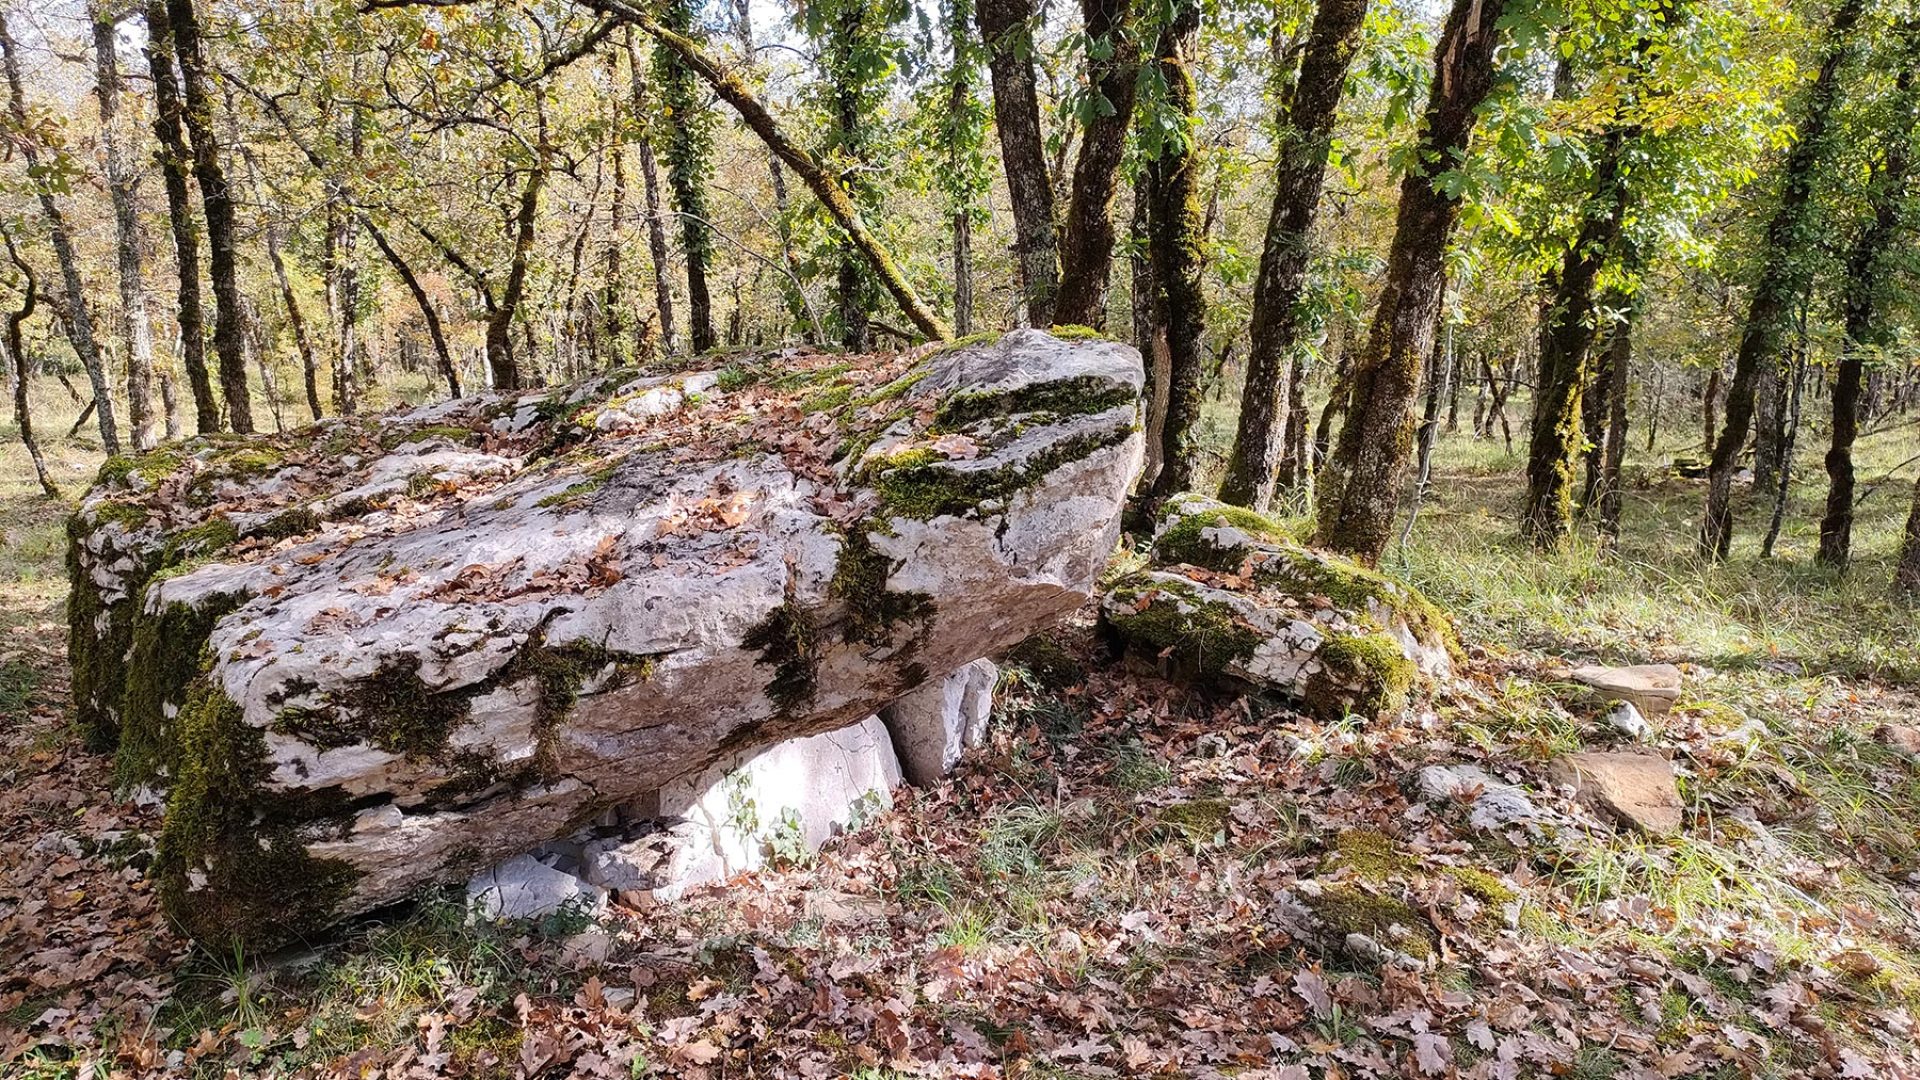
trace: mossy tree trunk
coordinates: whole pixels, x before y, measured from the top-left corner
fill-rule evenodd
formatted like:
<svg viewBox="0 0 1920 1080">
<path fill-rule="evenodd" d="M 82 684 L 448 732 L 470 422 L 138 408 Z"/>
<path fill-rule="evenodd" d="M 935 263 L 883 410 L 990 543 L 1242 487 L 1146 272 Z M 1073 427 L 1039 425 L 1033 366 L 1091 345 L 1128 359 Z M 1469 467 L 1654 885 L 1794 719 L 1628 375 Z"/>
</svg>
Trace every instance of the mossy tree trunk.
<svg viewBox="0 0 1920 1080">
<path fill-rule="evenodd" d="M 1220 493 L 1223 501 L 1264 511 L 1270 504 L 1279 464 L 1287 446 L 1287 425 L 1299 332 L 1297 315 L 1311 255 L 1309 241 L 1322 190 L 1333 129 L 1348 70 L 1357 51 L 1369 0 L 1322 0 L 1315 15 L 1297 79 L 1283 103 L 1278 123 L 1276 185 L 1253 295 L 1246 374 L 1237 429 Z"/>
<path fill-rule="evenodd" d="M 1553 294 L 1543 315 L 1540 339 L 1540 362 L 1530 432 L 1526 490 L 1520 531 L 1538 549 L 1557 547 L 1571 532 L 1576 454 L 1585 439 L 1583 399 L 1591 373 L 1590 360 L 1600 316 L 1595 304 L 1598 276 L 1615 253 L 1630 198 L 1623 157 L 1636 132 L 1618 125 L 1606 131 L 1595 167 L 1593 192 L 1586 200 L 1580 229 L 1556 274 Z"/>
<path fill-rule="evenodd" d="M 92 387 L 102 445 L 109 454 L 118 454 L 120 447 L 110 386 L 93 327 L 92 310 L 81 278 L 72 233 L 45 173 L 46 166 L 28 119 L 17 46 L 4 15 L 0 12 L 0 52 L 9 93 L 9 110 L 18 147 L 24 158 L 31 185 L 38 200 L 61 273 L 66 309 L 63 321 L 69 341 L 87 373 Z"/>
<path fill-rule="evenodd" d="M 1021 294 L 1028 326 L 1043 327 L 1053 325 L 1059 273 L 1054 196 L 1044 151 L 1033 66 L 1034 50 L 1032 27 L 1036 17 L 1031 0 L 977 0 L 976 17 L 987 54 L 995 117 L 1014 221 L 1016 258 L 1020 273 Z"/>
<path fill-rule="evenodd" d="M 1139 44 L 1135 37 L 1134 0 L 1081 0 L 1084 32 L 1089 44 L 1088 82 L 1092 88 L 1071 183 L 1071 193 L 1060 247 L 1061 277 L 1054 322 L 1104 328 L 1115 231 L 1113 212 L 1119 169 L 1133 115 L 1139 69 Z"/>
<path fill-rule="evenodd" d="M 1204 222 L 1199 190 L 1200 157 L 1197 136 L 1197 92 L 1191 68 L 1198 42 L 1201 16 L 1200 0 L 1174 0 L 1172 13 L 1160 36 L 1155 60 L 1168 95 L 1167 109 L 1181 120 L 1180 137 L 1164 139 L 1150 166 L 1153 179 L 1149 218 L 1149 247 L 1167 341 L 1166 411 L 1160 439 L 1162 464 L 1148 491 L 1148 503 L 1155 505 L 1191 487 L 1198 464 L 1198 430 L 1205 378 Z"/>
<path fill-rule="evenodd" d="M 675 335 L 674 303 L 669 272 L 670 251 L 661 204 L 657 165 L 651 138 L 652 119 L 647 100 L 646 70 L 634 36 L 630 31 L 626 34 L 625 45 L 629 63 L 630 95 L 634 119 L 640 130 L 634 142 L 642 176 L 646 215 L 649 252 L 652 260 L 659 339 L 663 351 L 672 352 Z M 646 351 L 646 342 L 636 340 L 636 350 L 643 355 Z"/>
<path fill-rule="evenodd" d="M 591 8 L 627 21 L 653 37 L 660 45 L 682 58 L 745 122 L 805 183 L 868 261 L 869 267 L 917 329 L 930 338 L 942 340 L 952 337 L 951 329 L 924 303 L 888 252 L 868 228 L 856 204 L 816 157 L 790 138 L 742 80 L 713 59 L 693 40 L 668 28 L 645 11 L 623 0 L 582 0 Z"/>
<path fill-rule="evenodd" d="M 655 77 L 667 118 L 664 154 L 673 206 L 679 216 L 682 252 L 686 269 L 690 344 L 694 352 L 706 352 L 716 345 L 707 277 L 712 254 L 712 234 L 705 179 L 711 168 L 712 147 L 711 116 L 705 109 L 694 71 L 684 57 L 671 48 L 655 52 Z M 692 0 L 670 0 L 660 6 L 662 27 L 695 44 L 703 40 Z"/>
<path fill-rule="evenodd" d="M 115 221 L 115 246 L 121 304 L 120 332 L 125 355 L 129 437 L 134 449 L 144 451 L 156 445 L 153 410 L 153 339 L 143 267 L 143 242 L 133 193 L 138 173 L 128 166 L 121 143 L 120 78 L 116 52 L 116 19 L 103 8 L 90 9 L 95 54 L 96 94 L 100 119 L 100 138 L 108 191 Z"/>
<path fill-rule="evenodd" d="M 182 116 L 192 154 L 192 169 L 201 194 L 209 247 L 208 272 L 215 300 L 213 342 L 230 428 L 239 433 L 255 432 L 244 352 L 235 207 L 213 123 L 214 106 L 201 28 L 193 0 L 165 0 L 184 92 Z"/>
<path fill-rule="evenodd" d="M 1855 486 L 1852 449 L 1858 434 L 1865 355 L 1881 335 L 1879 301 L 1882 266 L 1900 228 L 1912 158 L 1913 118 L 1920 109 L 1920 93 L 1916 89 L 1916 53 L 1920 51 L 1920 23 L 1908 22 L 1900 30 L 1906 38 L 1906 58 L 1897 75 L 1892 115 L 1897 119 L 1879 161 L 1874 164 L 1868 183 L 1869 218 L 1848 252 L 1841 301 L 1845 337 L 1832 391 L 1832 430 L 1825 462 L 1829 485 L 1820 526 L 1819 562 L 1843 569 L 1849 562 Z"/>
<path fill-rule="evenodd" d="M 163 183 L 177 271 L 176 313 L 180 344 L 180 362 L 185 371 L 194 402 L 197 432 L 204 434 L 220 431 L 220 415 L 205 357 L 205 328 L 201 286 L 198 225 L 188 188 L 186 166 L 190 158 L 182 123 L 182 110 L 174 61 L 174 39 L 163 0 L 149 0 L 144 9 L 148 32 L 145 50 L 154 98 L 154 129 L 158 146 L 156 154 Z"/>
<path fill-rule="evenodd" d="M 1830 18 L 1822 48 L 1822 61 L 1801 110 L 1798 136 L 1783 165 L 1781 197 L 1765 234 L 1769 258 L 1763 260 L 1753 291 L 1726 395 L 1724 422 L 1713 445 L 1698 545 L 1701 555 L 1717 560 L 1729 554 L 1733 526 L 1732 481 L 1740 453 L 1750 435 L 1762 365 L 1775 363 L 1782 353 L 1789 314 L 1807 287 L 1811 266 L 1808 253 L 1819 247 L 1817 208 L 1814 199 L 1815 177 L 1826 156 L 1827 130 L 1839 98 L 1838 71 L 1853 50 L 1866 0 L 1841 0 Z"/>
<path fill-rule="evenodd" d="M 1505 0 L 1455 0 L 1436 48 L 1434 85 L 1425 111 L 1415 167 L 1404 177 L 1381 297 L 1364 347 L 1354 359 L 1346 415 L 1339 439 L 1316 482 L 1317 541 L 1370 564 L 1377 561 L 1390 537 L 1398 494 L 1410 453 L 1414 424 L 1410 408 L 1438 318 L 1446 250 L 1460 211 L 1460 199 L 1437 186 L 1436 180 L 1466 154 L 1480 107 L 1495 83 L 1494 57 Z"/>
</svg>

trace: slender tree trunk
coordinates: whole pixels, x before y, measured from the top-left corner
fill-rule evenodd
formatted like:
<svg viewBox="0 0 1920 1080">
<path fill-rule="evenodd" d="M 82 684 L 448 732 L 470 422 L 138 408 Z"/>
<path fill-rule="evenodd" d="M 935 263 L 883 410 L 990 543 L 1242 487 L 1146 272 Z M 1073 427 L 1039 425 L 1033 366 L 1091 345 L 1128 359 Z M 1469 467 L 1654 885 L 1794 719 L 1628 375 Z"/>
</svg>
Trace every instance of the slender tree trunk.
<svg viewBox="0 0 1920 1080">
<path fill-rule="evenodd" d="M 1910 512 L 1907 521 L 1892 584 L 1895 598 L 1908 603 L 1920 603 L 1920 481 L 1916 481 Z"/>
<path fill-rule="evenodd" d="M 33 429 L 29 396 L 29 366 L 26 359 L 21 326 L 32 316 L 38 302 L 38 286 L 35 274 L 16 249 L 11 233 L 0 227 L 0 234 L 11 262 L 21 276 L 22 306 L 6 313 L 5 343 L 15 422 L 18 432 L 44 494 L 57 500 L 63 497 L 48 469 Z"/>
<path fill-rule="evenodd" d="M 1416 471 L 1411 503 L 1400 541 L 1403 551 L 1413 532 L 1421 509 L 1430 491 L 1432 456 L 1439 429 L 1441 400 L 1445 396 L 1452 366 L 1451 327 L 1443 324 L 1435 339 L 1426 374 L 1427 391 L 1422 416 L 1417 434 Z"/>
<path fill-rule="evenodd" d="M 739 77 L 717 64 L 695 41 L 666 27 L 642 10 L 625 5 L 621 0 L 582 0 L 589 6 L 632 22 L 681 59 L 735 109 L 743 120 L 806 184 L 866 258 L 870 269 L 917 329 L 931 339 L 951 339 L 951 329 L 924 303 L 888 252 L 867 227 L 856 203 L 814 156 L 789 137 Z"/>
<path fill-rule="evenodd" d="M 1165 307 L 1148 253 L 1153 182 L 1152 169 L 1142 168 L 1136 180 L 1131 225 L 1132 242 L 1130 260 L 1131 300 L 1134 343 L 1145 360 L 1145 451 L 1140 483 L 1149 486 L 1162 466 L 1162 434 L 1165 429 L 1170 371 L 1166 328 L 1162 320 Z"/>
<path fill-rule="evenodd" d="M 339 416 L 351 416 L 357 412 L 358 402 L 356 375 L 359 348 L 358 335 L 359 284 L 357 262 L 357 220 L 347 206 L 344 193 L 337 193 L 328 199 L 328 231 L 326 241 L 326 272 L 327 292 L 335 339 L 332 376 L 334 409 Z"/>
<path fill-rule="evenodd" d="M 705 111 L 689 60 L 672 48 L 655 52 L 656 75 L 662 97 L 671 112 L 664 153 L 673 205 L 679 217 L 682 252 L 686 270 L 691 346 L 695 353 L 710 351 L 716 344 L 708 282 L 709 264 L 712 257 L 711 212 L 707 201 L 706 174 L 711 167 L 711 118 Z M 696 45 L 702 40 L 693 0 L 671 0 L 661 6 L 663 28 Z"/>
<path fill-rule="evenodd" d="M 1607 130 L 1595 167 L 1594 188 L 1584 207 L 1582 224 L 1556 275 L 1554 295 L 1543 316 L 1540 339 L 1540 375 L 1536 386 L 1529 444 L 1528 481 L 1521 522 L 1523 535 L 1537 548 L 1554 548 L 1566 538 L 1572 526 L 1575 456 L 1583 435 L 1583 399 L 1589 377 L 1589 355 L 1596 336 L 1595 289 L 1602 268 L 1613 255 L 1628 205 L 1629 190 L 1621 157 L 1636 131 L 1617 126 Z"/>
<path fill-rule="evenodd" d="M 653 265 L 656 307 L 662 351 L 671 353 L 674 347 L 675 331 L 674 307 L 669 269 L 669 246 L 659 191 L 658 171 L 650 135 L 652 120 L 649 114 L 645 70 L 634 35 L 629 31 L 625 43 L 629 62 L 630 90 L 633 111 L 641 132 L 635 144 L 642 175 L 650 255 Z M 645 355 L 646 341 L 636 341 L 636 350 Z"/>
<path fill-rule="evenodd" d="M 773 226 L 781 248 L 781 262 L 786 274 L 789 311 L 796 321 L 806 316 L 808 340 L 813 341 L 817 336 L 806 300 L 799 284 L 798 260 L 794 246 L 790 200 L 780 156 L 769 146 L 766 157 L 775 210 Z M 752 26 L 749 0 L 733 0 L 733 29 L 742 51 L 742 74 L 756 88 L 760 83 L 756 44 Z"/>
<path fill-rule="evenodd" d="M 1309 241 L 1322 190 L 1333 128 L 1349 68 L 1356 53 L 1369 0 L 1322 0 L 1316 12 L 1299 72 L 1278 121 L 1276 185 L 1252 302 L 1249 356 L 1237 430 L 1220 493 L 1223 501 L 1265 510 L 1269 505 L 1278 464 L 1287 443 L 1286 412 L 1291 395 L 1290 377 L 1299 334 L 1297 314 L 1311 255 Z"/>
<path fill-rule="evenodd" d="M 1417 162 L 1403 181 L 1382 295 L 1364 348 L 1355 360 L 1348 408 L 1337 446 L 1317 481 L 1318 541 L 1369 563 L 1377 562 L 1391 534 L 1396 500 L 1411 448 L 1412 418 L 1409 409 L 1439 313 L 1445 253 L 1459 214 L 1460 200 L 1435 184 L 1438 177 L 1466 154 L 1480 106 L 1495 82 L 1493 58 L 1506 0 L 1455 0 L 1435 51 L 1435 78 L 1420 137 Z"/>
<path fill-rule="evenodd" d="M 148 0 L 144 10 L 149 34 L 145 51 L 154 89 L 155 107 L 154 129 L 158 145 L 156 156 L 161 170 L 176 258 L 178 286 L 177 293 L 178 355 L 195 402 L 196 430 L 203 435 L 221 430 L 221 419 L 205 357 L 205 330 L 200 275 L 199 230 L 187 183 L 187 168 L 191 158 L 183 128 L 181 103 L 175 66 L 173 34 L 163 0 Z"/>
<path fill-rule="evenodd" d="M 126 366 L 129 433 L 134 450 L 144 451 L 156 445 L 151 388 L 154 365 L 152 332 L 143 269 L 143 244 L 132 192 L 136 177 L 123 155 L 119 102 L 120 77 L 116 51 L 116 22 L 102 9 L 95 7 L 91 12 L 95 53 L 96 89 L 101 125 L 100 139 L 109 196 L 115 218 L 117 266 L 122 307 L 120 327 Z"/>
<path fill-rule="evenodd" d="M 972 244 L 972 220 L 975 207 L 965 178 L 969 173 L 968 155 L 975 142 L 960 135 L 959 125 L 971 125 L 972 76 L 977 70 L 970 57 L 972 48 L 969 5 L 963 0 L 950 0 L 948 33 L 953 53 L 946 122 L 949 127 L 945 133 L 947 182 L 957 194 L 951 207 L 952 259 L 954 286 L 954 332 L 963 337 L 972 333 L 974 308 Z"/>
<path fill-rule="evenodd" d="M 1783 426 L 1779 462 L 1771 491 L 1772 505 L 1769 527 L 1762 544 L 1761 558 L 1773 558 L 1775 545 L 1782 529 L 1790 488 L 1793 450 L 1797 436 L 1800 413 L 1802 383 L 1804 379 L 1806 350 L 1805 311 L 1801 315 L 1801 339 L 1785 377 L 1787 398 L 1783 413 Z"/>
<path fill-rule="evenodd" d="M 1107 320 L 1107 299 L 1116 231 L 1113 214 L 1118 172 L 1132 119 L 1139 69 L 1139 51 L 1134 29 L 1133 0 L 1081 0 L 1084 31 L 1093 52 L 1105 52 L 1104 58 L 1089 57 L 1088 81 L 1095 96 L 1075 163 L 1070 197 L 1060 248 L 1061 275 L 1054 321 L 1104 328 Z"/>
<path fill-rule="evenodd" d="M 209 275 L 215 299 L 214 345 L 230 426 L 236 433 L 254 432 L 242 333 L 234 206 L 213 126 L 213 107 L 200 26 L 192 0 L 165 0 L 184 89 L 184 108 L 181 114 L 191 146 L 193 171 L 200 190 L 209 243 Z"/>
<path fill-rule="evenodd" d="M 524 294 L 540 199 L 551 165 L 553 150 L 548 137 L 543 91 L 536 90 L 535 99 L 538 127 L 535 161 L 529 169 L 513 221 L 512 252 L 507 277 L 496 309 L 490 312 L 485 331 L 487 357 L 494 388 L 510 391 L 523 389 L 530 373 L 522 370 L 514 354 L 511 343 L 512 326 Z M 708 348 L 711 344 L 710 324 L 707 329 Z"/>
<path fill-rule="evenodd" d="M 119 454 L 120 446 L 105 364 L 95 338 L 90 304 L 85 292 L 69 226 L 52 190 L 43 177 L 43 164 L 37 144 L 29 126 L 16 43 L 4 15 L 0 13 L 0 55 L 9 91 L 9 110 L 16 137 L 43 214 L 62 275 L 65 297 L 64 324 L 70 341 L 91 382 L 103 446 L 108 454 Z"/>
<path fill-rule="evenodd" d="M 1713 448 L 1699 540 L 1700 553 L 1709 558 L 1722 559 L 1729 553 L 1733 528 L 1732 481 L 1738 457 L 1749 435 L 1760 367 L 1779 355 L 1784 321 L 1808 283 L 1804 258 L 1782 258 L 1764 260 L 1754 289 L 1727 396 L 1724 425 Z M 1808 93 L 1797 139 L 1784 164 L 1782 196 L 1767 230 L 1767 251 L 1800 252 L 1815 245 L 1818 213 L 1813 200 L 1815 175 L 1822 160 L 1832 111 L 1838 99 L 1838 70 L 1851 53 L 1866 0 L 1841 0 L 1831 17 L 1823 47 L 1822 63 Z"/>
<path fill-rule="evenodd" d="M 257 309 L 251 301 L 243 297 L 242 325 L 244 343 L 252 357 L 261 382 L 262 393 L 267 402 L 276 432 L 284 432 L 286 425 L 276 380 L 272 371 L 269 349 Z"/>
<path fill-rule="evenodd" d="M 1711 455 L 1717 430 L 1717 407 L 1723 385 L 1723 366 L 1716 365 L 1709 373 L 1703 385 L 1701 398 L 1702 404 L 1702 417 L 1704 436 L 1704 448 Z"/>
<path fill-rule="evenodd" d="M 435 305 L 409 264 L 393 246 L 382 230 L 362 216 L 361 221 L 383 256 L 406 286 L 423 318 L 435 351 L 437 365 L 442 376 L 448 385 L 450 398 L 459 398 L 463 392 L 456 366 L 446 339 L 442 322 Z"/>
<path fill-rule="evenodd" d="M 1920 102 L 1912 51 L 1920 40 L 1920 26 L 1910 23 L 1901 28 L 1907 38 L 1908 60 L 1896 76 L 1894 126 L 1867 186 L 1870 217 L 1848 252 L 1841 302 L 1845 335 L 1831 400 L 1832 428 L 1825 464 L 1829 485 L 1820 529 L 1819 562 L 1843 569 L 1849 561 L 1855 485 L 1852 450 L 1860 425 L 1860 400 L 1866 352 L 1879 336 L 1877 301 L 1881 266 L 1900 226 L 1912 154 L 1912 119 Z"/>
<path fill-rule="evenodd" d="M 1753 430 L 1754 460 L 1754 491 L 1771 491 L 1779 475 L 1785 432 L 1788 390 L 1784 369 L 1792 360 L 1782 354 L 1762 362 L 1756 379 Z"/>
<path fill-rule="evenodd" d="M 1155 179 L 1149 219 L 1149 251 L 1163 308 L 1167 338 L 1169 372 L 1165 426 L 1161 434 L 1162 463 L 1148 494 L 1148 503 L 1155 506 L 1192 487 L 1199 462 L 1198 423 L 1203 402 L 1204 370 L 1205 300 L 1200 253 L 1203 224 L 1199 198 L 1200 158 L 1197 140 L 1197 92 L 1191 68 L 1198 43 L 1201 14 L 1200 0 L 1175 0 L 1172 14 L 1161 34 L 1155 61 L 1167 88 L 1168 107 L 1184 126 L 1183 138 L 1165 141 L 1151 167 Z"/>
<path fill-rule="evenodd" d="M 313 420 L 322 419 L 323 411 L 319 395 L 316 358 L 308 328 L 290 281 L 280 243 L 280 228 L 276 225 L 268 228 L 266 235 L 266 244 L 270 262 L 301 360 L 305 397 Z"/>
<path fill-rule="evenodd" d="M 1285 426 L 1284 451 L 1280 462 L 1277 487 L 1280 492 L 1295 496 L 1309 488 L 1314 467 L 1311 459 L 1307 389 L 1308 366 L 1305 350 L 1295 349 L 1288 379 L 1289 391 L 1288 416 Z"/>
<path fill-rule="evenodd" d="M 1608 340 L 1608 377 L 1606 385 L 1606 427 L 1595 500 L 1598 510 L 1598 529 L 1604 545 L 1610 548 L 1618 545 L 1623 500 L 1622 471 L 1628 433 L 1628 402 L 1631 377 L 1632 339 L 1637 300 L 1631 296 L 1615 292 L 1609 305 L 1620 312 L 1619 320 L 1613 325 Z"/>
<path fill-rule="evenodd" d="M 976 17 L 988 56 L 994 111 L 1014 221 L 1016 258 L 1020 271 L 1021 293 L 1027 325 L 1044 328 L 1053 324 L 1059 274 L 1054 197 L 1044 151 L 1033 65 L 1035 47 L 1032 32 L 1035 15 L 1031 0 L 977 0 Z"/>
<path fill-rule="evenodd" d="M 620 122 L 622 107 L 617 98 L 612 104 L 615 134 L 610 147 L 613 183 L 609 237 L 603 256 L 605 266 L 602 288 L 602 326 L 611 354 L 609 367 L 621 367 L 628 351 L 626 323 L 626 284 L 622 254 L 626 243 L 627 189 L 625 140 Z M 609 83 L 617 79 L 618 59 L 613 53 L 607 56 Z"/>
</svg>

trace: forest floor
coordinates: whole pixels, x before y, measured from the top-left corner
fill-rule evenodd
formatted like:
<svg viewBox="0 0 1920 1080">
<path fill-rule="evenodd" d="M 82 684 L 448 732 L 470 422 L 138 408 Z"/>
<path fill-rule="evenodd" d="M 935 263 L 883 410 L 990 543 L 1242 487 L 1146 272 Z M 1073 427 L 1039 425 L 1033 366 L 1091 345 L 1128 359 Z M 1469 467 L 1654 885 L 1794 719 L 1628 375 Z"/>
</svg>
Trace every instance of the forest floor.
<svg viewBox="0 0 1920 1080">
<path fill-rule="evenodd" d="M 1530 553 L 1512 540 L 1520 462 L 1492 443 L 1446 439 L 1432 496 L 1408 545 L 1385 561 L 1456 612 L 1471 660 L 1458 686 L 1400 719 L 1320 724 L 1265 702 L 1175 687 L 1113 664 L 1086 624 L 1068 626 L 1006 668 L 991 746 L 937 791 L 902 789 L 893 812 L 810 860 L 663 908 L 505 925 L 468 925 L 455 897 L 433 897 L 291 956 L 207 955 L 170 933 L 144 879 L 159 812 L 114 797 L 106 758 L 87 753 L 65 722 L 63 510 L 36 496 L 10 430 L 0 458 L 0 1076 L 307 1073 L 364 1076 L 1180 1076 L 1317 1080 L 1324 1077 L 1920 1077 L 1920 770 L 1875 740 L 1877 726 L 1920 716 L 1920 632 L 1883 595 L 1911 477 L 1889 481 L 1862 504 L 1857 566 L 1844 578 L 1811 567 L 1818 475 L 1797 484 L 1777 559 L 1756 558 L 1764 508 L 1743 507 L 1744 545 L 1723 567 L 1702 566 L 1689 552 L 1699 485 L 1669 476 L 1652 455 L 1634 463 L 1623 549 L 1603 559 L 1584 541 L 1553 557 Z M 1553 674 L 1586 660 L 1682 664 L 1688 688 L 1653 740 L 1681 772 L 1686 827 L 1668 841 L 1617 830 L 1549 790 L 1543 767 L 1554 754 L 1621 740 Z M 1408 783 L 1423 764 L 1480 762 L 1565 818 L 1540 834 L 1472 831 L 1461 807 L 1419 804 Z M 1348 896 L 1361 924 L 1395 922 L 1431 944 L 1432 964 L 1418 973 L 1287 933 L 1283 898 L 1317 890 Z M 1861 453 L 1866 483 L 1904 457 L 1911 430 L 1874 435 Z M 77 493 L 100 456 L 63 440 L 51 449 L 60 480 Z"/>
</svg>

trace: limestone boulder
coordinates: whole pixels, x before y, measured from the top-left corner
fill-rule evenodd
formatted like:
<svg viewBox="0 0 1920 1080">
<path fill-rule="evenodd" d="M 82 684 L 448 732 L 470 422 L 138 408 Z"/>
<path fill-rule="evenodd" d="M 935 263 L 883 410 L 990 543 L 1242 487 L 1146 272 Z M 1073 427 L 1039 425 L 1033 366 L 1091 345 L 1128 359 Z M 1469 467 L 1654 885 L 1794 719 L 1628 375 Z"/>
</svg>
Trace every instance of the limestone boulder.
<svg viewBox="0 0 1920 1080">
<path fill-rule="evenodd" d="M 1555 759 L 1549 770 L 1554 782 L 1573 791 L 1575 799 L 1616 819 L 1620 823 L 1655 836 L 1669 836 L 1681 831 L 1684 809 L 1671 762 L 1651 754 L 1624 752 L 1578 752 Z"/>
<path fill-rule="evenodd" d="M 1655 718 L 1665 715 L 1677 700 L 1683 685 L 1683 675 L 1678 667 L 1668 664 L 1650 664 L 1613 667 L 1595 665 L 1583 666 L 1573 670 L 1569 677 L 1606 703 L 1628 703 L 1646 718 Z"/>
<path fill-rule="evenodd" d="M 202 939 L 280 940 L 404 897 L 429 882 L 457 881 L 756 748 L 857 724 L 908 691 L 1045 628 L 1084 603 L 1118 535 L 1121 506 L 1141 460 L 1139 355 L 1119 343 L 1018 331 L 991 342 L 860 359 L 794 352 L 742 357 L 692 373 L 623 372 L 556 390 L 471 397 L 388 415 L 338 420 L 278 436 L 199 439 L 107 465 L 70 526 L 74 682 L 80 720 L 98 745 L 117 747 L 120 778 L 168 792 L 159 886 L 172 913 Z"/>
<path fill-rule="evenodd" d="M 1336 718 L 1351 712 L 1370 714 L 1400 709 L 1421 686 L 1451 673 L 1455 639 L 1449 618 L 1415 590 L 1347 559 L 1293 542 L 1271 519 L 1203 497 L 1186 495 L 1170 501 L 1158 521 L 1148 567 L 1113 584 L 1102 601 L 1103 624 L 1132 652 L 1174 675 L 1230 678 L 1294 698 L 1318 714 Z"/>
</svg>

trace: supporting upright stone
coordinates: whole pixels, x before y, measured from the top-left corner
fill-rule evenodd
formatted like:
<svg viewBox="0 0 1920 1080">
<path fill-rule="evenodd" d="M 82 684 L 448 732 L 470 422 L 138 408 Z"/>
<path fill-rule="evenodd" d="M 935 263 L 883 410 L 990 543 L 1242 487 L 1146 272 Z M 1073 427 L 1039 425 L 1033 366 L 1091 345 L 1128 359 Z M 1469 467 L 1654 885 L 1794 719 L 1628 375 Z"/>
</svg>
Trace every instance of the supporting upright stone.
<svg viewBox="0 0 1920 1080">
<path fill-rule="evenodd" d="M 993 690 L 998 680 L 998 668 L 990 661 L 980 658 L 940 678 L 930 680 L 883 709 L 880 715 L 892 736 L 906 779 L 917 786 L 933 786 L 950 774 L 966 750 L 983 744 L 991 715 Z"/>
</svg>

